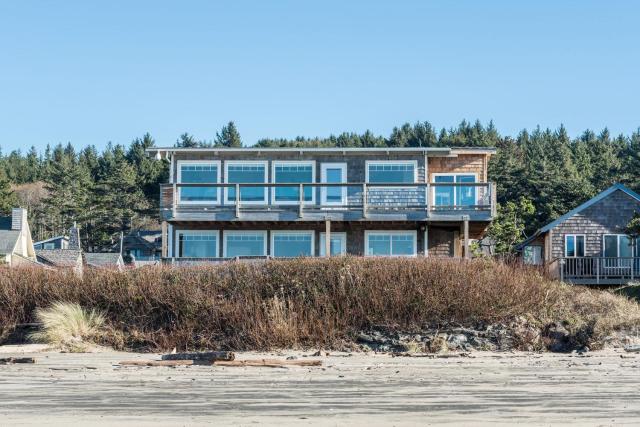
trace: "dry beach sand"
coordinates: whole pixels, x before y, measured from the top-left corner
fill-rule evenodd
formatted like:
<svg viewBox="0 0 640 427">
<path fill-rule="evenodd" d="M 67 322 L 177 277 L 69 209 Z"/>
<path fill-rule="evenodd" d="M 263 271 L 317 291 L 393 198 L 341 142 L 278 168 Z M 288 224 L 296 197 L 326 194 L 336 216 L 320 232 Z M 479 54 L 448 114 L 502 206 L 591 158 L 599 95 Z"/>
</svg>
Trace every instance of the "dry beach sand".
<svg viewBox="0 0 640 427">
<path fill-rule="evenodd" d="M 158 355 L 123 353 L 109 351 L 81 354 L 42 352 L 42 347 L 0 347 L 0 357 L 22 356 L 33 349 L 40 351 L 28 355 L 36 358 L 36 364 L 0 364 L 0 425 L 205 425 L 393 425 L 514 425 L 640 425 L 640 355 L 613 350 L 576 354 L 472 352 L 469 357 L 394 357 L 385 354 L 333 353 L 312 359 L 322 359 L 323 367 L 289 367 L 285 368 L 194 366 L 166 367 L 120 367 L 117 361 L 158 358 Z M 283 351 L 279 353 L 239 353 L 237 359 L 296 356 L 300 359 L 312 352 Z"/>
</svg>

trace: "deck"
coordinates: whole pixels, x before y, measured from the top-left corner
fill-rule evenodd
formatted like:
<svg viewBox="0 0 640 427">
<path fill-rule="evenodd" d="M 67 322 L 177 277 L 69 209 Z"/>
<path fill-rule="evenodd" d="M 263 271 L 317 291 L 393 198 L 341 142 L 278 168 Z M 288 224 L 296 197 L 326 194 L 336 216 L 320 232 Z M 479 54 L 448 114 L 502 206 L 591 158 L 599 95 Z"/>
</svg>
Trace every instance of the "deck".
<svg viewBox="0 0 640 427">
<path fill-rule="evenodd" d="M 466 218 L 471 221 L 490 221 L 496 214 L 495 185 L 491 183 L 414 183 L 410 184 L 404 183 L 292 184 L 161 184 L 160 207 L 161 219 L 165 221 L 318 221 L 326 220 L 345 221 L 456 221 Z M 206 202 L 194 200 L 183 200 L 181 192 L 186 188 L 206 188 L 210 197 Z M 243 194 L 254 196 L 261 193 L 260 200 L 244 200 Z M 279 199 L 276 192 L 286 190 L 286 196 Z"/>
<path fill-rule="evenodd" d="M 640 279 L 640 258 L 635 257 L 566 257 L 558 259 L 558 266 L 561 280 L 568 283 L 590 285 L 623 285 Z"/>
</svg>

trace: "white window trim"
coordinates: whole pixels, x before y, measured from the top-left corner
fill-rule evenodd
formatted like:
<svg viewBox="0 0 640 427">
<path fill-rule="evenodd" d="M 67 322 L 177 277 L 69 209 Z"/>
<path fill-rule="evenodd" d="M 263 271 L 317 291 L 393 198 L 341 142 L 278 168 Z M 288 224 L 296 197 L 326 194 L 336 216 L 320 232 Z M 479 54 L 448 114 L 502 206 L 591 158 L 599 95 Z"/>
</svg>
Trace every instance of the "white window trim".
<svg viewBox="0 0 640 427">
<path fill-rule="evenodd" d="M 327 177 L 327 169 L 338 169 L 338 168 L 342 170 L 342 178 L 341 182 L 345 184 L 348 182 L 347 177 L 347 163 L 341 162 L 331 163 L 321 163 L 321 183 L 326 183 Z M 321 187 L 321 204 L 328 206 L 343 206 L 347 204 L 347 187 L 345 186 L 340 187 L 341 191 L 341 201 L 337 202 L 327 201 L 327 187 Z"/>
<path fill-rule="evenodd" d="M 404 165 L 409 164 L 414 166 L 414 175 L 413 184 L 418 182 L 418 160 L 366 160 L 365 163 L 365 182 L 369 184 L 369 169 L 370 165 L 382 165 L 397 164 Z M 408 188 L 403 186 L 397 187 L 383 187 L 386 188 Z M 372 183 L 373 187 L 377 183 Z"/>
<path fill-rule="evenodd" d="M 310 165 L 312 168 L 312 179 L 311 184 L 316 183 L 316 160 L 312 161 L 272 161 L 271 179 L 272 183 L 276 184 L 276 166 L 306 166 Z M 276 201 L 276 187 L 272 187 L 271 192 L 271 203 L 274 205 L 298 205 L 300 201 Z M 312 189 L 311 195 L 312 195 L 311 201 L 303 201 L 303 204 L 315 204 L 315 187 L 311 187 Z M 293 183 L 292 186 L 298 185 Z"/>
<path fill-rule="evenodd" d="M 384 255 L 382 256 L 395 257 L 417 257 L 417 230 L 365 230 L 365 256 L 381 256 L 379 255 L 373 255 L 369 253 L 369 236 L 374 235 L 404 235 L 411 234 L 413 238 L 413 246 L 414 250 L 412 255 Z"/>
<path fill-rule="evenodd" d="M 178 258 L 180 254 L 179 249 L 180 239 L 180 235 L 216 235 L 215 246 L 215 255 L 213 258 L 219 258 L 220 240 L 220 230 L 190 230 L 180 229 L 176 231 L 176 235 L 174 251 L 175 257 Z M 210 257 L 196 257 L 199 258 L 212 258 Z"/>
<path fill-rule="evenodd" d="M 232 160 L 224 162 L 224 182 L 228 184 L 228 170 L 229 166 L 234 166 L 238 165 L 243 166 L 264 166 L 264 183 L 267 184 L 268 182 L 269 169 L 268 166 L 268 161 L 241 161 Z M 265 185 L 264 189 L 264 196 L 262 201 L 244 201 L 240 200 L 241 205 L 268 205 L 268 190 Z M 228 191 L 230 187 L 224 187 L 224 204 L 229 205 L 235 205 L 235 200 L 228 201 Z"/>
<path fill-rule="evenodd" d="M 330 232 L 330 238 L 332 239 L 336 237 L 340 238 L 342 247 L 342 250 L 340 254 L 337 254 L 337 256 L 346 255 L 347 251 L 346 245 L 347 245 L 347 232 Z M 323 238 L 325 238 L 326 233 L 321 231 L 319 239 L 319 256 L 325 256 L 325 246 L 323 243 Z"/>
<path fill-rule="evenodd" d="M 443 172 L 438 173 L 432 173 L 431 175 L 433 182 L 430 184 L 439 184 L 437 185 L 443 184 L 443 186 L 448 183 L 435 183 L 435 177 L 442 176 L 451 176 L 455 177 L 460 176 L 474 176 L 474 183 L 478 184 L 478 174 L 474 172 L 470 172 L 466 173 L 462 172 L 449 173 Z M 436 187 L 434 187 L 432 193 L 432 206 L 436 206 Z M 454 202 L 453 206 L 457 206 L 457 191 L 454 191 L 454 198 L 453 202 Z M 476 203 L 478 202 L 477 198 L 478 198 L 477 187 L 473 187 L 476 189 Z M 454 189 L 458 187 L 454 187 Z"/>
<path fill-rule="evenodd" d="M 275 257 L 274 250 L 275 237 L 278 235 L 311 235 L 311 252 L 310 256 L 315 256 L 315 232 L 312 230 L 298 230 L 294 231 L 288 230 L 277 230 L 275 231 L 271 231 L 270 235 L 270 255 Z M 282 257 L 285 258 L 296 258 L 294 257 Z"/>
<path fill-rule="evenodd" d="M 586 242 L 587 242 L 585 234 L 565 234 L 564 239 L 564 254 L 566 258 L 578 258 L 577 253 L 577 237 L 582 236 L 583 238 L 583 257 L 586 257 Z M 568 248 L 567 243 L 568 237 L 574 237 L 575 252 L 575 256 L 568 256 L 567 254 L 567 250 Z"/>
<path fill-rule="evenodd" d="M 210 165 L 215 165 L 217 168 L 217 184 L 221 183 L 221 162 L 217 160 L 177 160 L 177 184 L 182 183 L 181 170 L 181 166 L 184 165 L 197 164 L 201 165 L 205 164 Z M 178 203 L 184 205 L 190 204 L 191 205 L 217 205 L 222 203 L 220 187 L 217 187 L 216 192 L 217 201 L 185 201 L 181 200 L 181 188 L 179 188 L 178 193 Z"/>
<path fill-rule="evenodd" d="M 223 257 L 228 257 L 227 250 L 227 237 L 235 235 L 254 235 L 259 234 L 263 236 L 263 249 L 262 254 L 257 256 L 267 256 L 267 243 L 268 245 L 267 230 L 224 230 L 223 235 Z"/>
</svg>

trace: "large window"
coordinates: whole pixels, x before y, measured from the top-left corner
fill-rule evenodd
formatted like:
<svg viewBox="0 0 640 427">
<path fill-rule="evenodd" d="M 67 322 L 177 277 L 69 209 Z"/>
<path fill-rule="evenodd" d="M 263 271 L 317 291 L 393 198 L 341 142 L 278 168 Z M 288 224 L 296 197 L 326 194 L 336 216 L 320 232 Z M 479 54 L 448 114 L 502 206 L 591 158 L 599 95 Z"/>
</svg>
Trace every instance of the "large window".
<svg viewBox="0 0 640 427">
<path fill-rule="evenodd" d="M 633 251 L 632 241 L 627 235 L 619 234 L 603 235 L 603 243 L 604 267 L 630 267 L 632 264 Z"/>
<path fill-rule="evenodd" d="M 434 188 L 434 206 L 472 206 L 477 204 L 476 190 L 476 186 L 471 186 L 459 185 L 461 186 L 436 185 Z M 458 184 L 471 183 L 476 183 L 476 174 L 434 174 L 434 182 L 438 184 L 454 183 Z"/>
<path fill-rule="evenodd" d="M 333 256 L 343 255 L 346 254 L 346 233 L 342 232 L 333 233 L 333 231 L 330 235 L 330 255 Z M 320 256 L 326 256 L 326 233 L 322 232 L 324 233 L 320 233 L 320 245 L 319 250 Z"/>
<path fill-rule="evenodd" d="M 417 231 L 365 231 L 365 255 L 376 256 L 415 256 L 417 253 Z"/>
<path fill-rule="evenodd" d="M 253 256 L 267 256 L 267 231 L 224 231 L 223 257 L 230 257 Z"/>
<path fill-rule="evenodd" d="M 533 265 L 542 265 L 542 246 L 538 245 L 526 245 L 523 250 L 523 258 L 524 264 Z"/>
<path fill-rule="evenodd" d="M 177 165 L 178 169 L 178 183 L 194 183 L 198 184 L 207 183 L 220 183 L 220 161 L 178 161 Z M 219 201 L 220 191 L 219 187 L 211 187 L 203 186 L 201 187 L 180 187 L 179 192 L 179 199 L 180 203 L 189 203 L 193 204 L 202 203 L 216 203 Z"/>
<path fill-rule="evenodd" d="M 585 257 L 585 235 L 565 235 L 565 257 Z"/>
<path fill-rule="evenodd" d="M 267 183 L 267 162 L 225 161 L 225 183 Z M 246 204 L 262 204 L 266 203 L 267 197 L 267 189 L 264 185 L 255 187 L 240 187 L 240 202 Z M 225 188 L 226 198 L 226 202 L 235 203 L 236 197 L 236 190 L 233 186 Z"/>
<path fill-rule="evenodd" d="M 417 180 L 417 161 L 366 161 L 366 181 L 369 183 L 415 183 Z"/>
<path fill-rule="evenodd" d="M 314 231 L 271 231 L 271 254 L 275 257 L 287 257 L 310 256 L 314 255 Z"/>
<path fill-rule="evenodd" d="M 176 253 L 178 257 L 201 258 L 214 258 L 218 257 L 218 240 L 219 232 L 216 230 L 179 230 L 177 233 L 177 242 Z"/>
<path fill-rule="evenodd" d="M 290 183 L 294 184 L 307 183 L 315 183 L 315 162 L 311 161 L 295 161 L 281 162 L 275 161 L 273 164 L 273 183 Z M 291 185 L 293 186 L 277 187 L 273 188 L 273 202 L 279 204 L 295 204 L 299 203 L 300 197 L 300 190 L 299 185 Z M 315 199 L 315 190 L 310 186 L 306 186 L 303 191 L 303 195 L 304 201 L 313 203 Z"/>
</svg>

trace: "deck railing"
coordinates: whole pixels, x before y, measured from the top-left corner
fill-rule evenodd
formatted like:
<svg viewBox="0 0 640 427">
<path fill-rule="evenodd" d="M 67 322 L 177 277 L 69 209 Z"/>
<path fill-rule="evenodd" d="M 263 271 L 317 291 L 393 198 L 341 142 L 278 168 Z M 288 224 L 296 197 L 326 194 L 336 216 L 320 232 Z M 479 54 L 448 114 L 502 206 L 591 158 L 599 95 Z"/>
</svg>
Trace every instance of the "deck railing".
<svg viewBox="0 0 640 427">
<path fill-rule="evenodd" d="M 422 210 L 426 212 L 471 211 L 483 211 L 494 217 L 496 207 L 495 196 L 495 186 L 491 183 L 317 183 L 289 184 L 285 183 L 245 184 L 175 183 L 161 185 L 160 203 L 161 211 L 164 217 L 175 218 L 178 213 L 183 214 L 233 209 L 238 219 L 243 211 L 277 210 L 296 210 L 300 218 L 307 211 L 320 210 L 333 211 L 361 211 L 364 218 L 371 212 L 377 212 L 407 210 Z M 195 188 L 204 189 L 200 191 L 190 190 Z"/>
<path fill-rule="evenodd" d="M 613 284 L 620 284 L 635 280 L 640 278 L 640 257 L 563 257 L 558 260 L 561 280 L 574 283 Z"/>
</svg>

